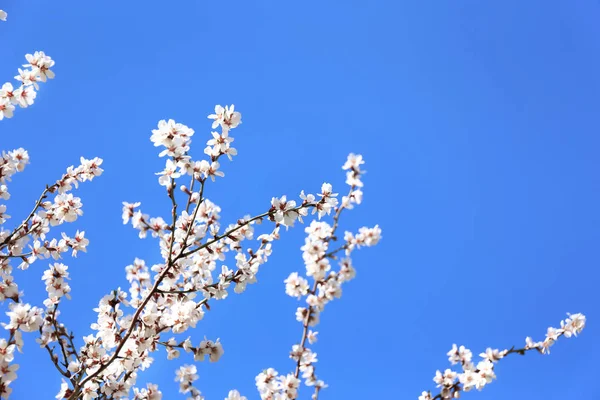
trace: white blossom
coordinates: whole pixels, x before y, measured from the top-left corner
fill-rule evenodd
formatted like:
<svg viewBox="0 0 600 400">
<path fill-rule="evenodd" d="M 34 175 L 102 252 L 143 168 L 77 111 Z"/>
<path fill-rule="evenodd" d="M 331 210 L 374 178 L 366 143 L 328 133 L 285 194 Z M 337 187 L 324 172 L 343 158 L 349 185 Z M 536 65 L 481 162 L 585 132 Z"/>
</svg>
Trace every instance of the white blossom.
<svg viewBox="0 0 600 400">
<path fill-rule="evenodd" d="M 228 396 L 224 399 L 227 400 L 246 400 L 248 399 L 244 396 L 240 395 L 240 393 L 236 390 L 231 390 L 230 392 L 229 390 Z"/>
</svg>

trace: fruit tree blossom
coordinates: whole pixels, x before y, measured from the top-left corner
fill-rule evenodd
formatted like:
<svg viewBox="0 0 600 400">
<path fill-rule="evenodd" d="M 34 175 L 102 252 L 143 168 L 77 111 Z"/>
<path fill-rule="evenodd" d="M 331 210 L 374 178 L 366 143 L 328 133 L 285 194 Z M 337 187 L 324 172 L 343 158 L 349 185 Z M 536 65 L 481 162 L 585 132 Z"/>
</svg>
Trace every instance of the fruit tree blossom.
<svg viewBox="0 0 600 400">
<path fill-rule="evenodd" d="M 62 231 L 84 213 L 83 202 L 76 192 L 80 183 L 92 182 L 103 174 L 103 159 L 81 157 L 78 166 L 68 166 L 62 176 L 44 188 L 29 214 L 13 217 L 5 204 L 0 204 L 0 301 L 7 304 L 6 317 L 2 323 L 6 335 L 0 339 L 0 398 L 9 399 L 12 384 L 17 378 L 19 353 L 24 350 L 23 334 L 32 334 L 40 348 L 48 355 L 62 381 L 55 391 L 57 399 L 120 399 L 157 400 L 163 397 L 158 385 L 137 386 L 138 377 L 160 356 L 172 361 L 185 356 L 185 363 L 175 368 L 175 381 L 187 399 L 204 400 L 195 362 L 218 362 L 225 354 L 226 345 L 217 338 L 198 337 L 193 330 L 203 323 L 205 312 L 230 296 L 240 295 L 255 282 L 272 253 L 274 245 L 289 229 L 302 225 L 306 236 L 301 248 L 305 271 L 290 273 L 280 288 L 301 303 L 293 312 L 299 324 L 298 335 L 291 343 L 289 370 L 281 373 L 267 366 L 254 379 L 262 400 L 296 399 L 307 387 L 315 400 L 327 386 L 316 368 L 319 357 L 313 346 L 318 343 L 318 327 L 323 311 L 331 301 L 341 299 L 345 285 L 358 275 L 352 257 L 355 251 L 377 245 L 382 238 L 382 230 L 376 223 L 352 231 L 343 229 L 343 216 L 363 201 L 365 162 L 360 154 L 349 154 L 342 166 L 348 186 L 339 189 L 326 181 L 310 191 L 299 190 L 297 195 L 281 194 L 265 200 L 263 212 L 226 221 L 220 207 L 210 199 L 213 183 L 225 178 L 225 165 L 237 155 L 232 132 L 242 126 L 242 114 L 232 105 L 217 105 L 209 116 L 211 133 L 203 135 L 173 119 L 161 120 L 148 134 L 165 167 L 156 172 L 157 190 L 169 199 L 170 207 L 161 215 L 146 215 L 138 198 L 123 202 L 122 220 L 136 231 L 140 239 L 155 240 L 161 259 L 153 264 L 137 257 L 124 267 L 128 287 L 114 289 L 98 300 L 91 332 L 79 333 L 84 345 L 76 347 L 75 334 L 62 322 L 60 304 L 71 299 L 71 283 L 67 258 L 85 255 L 89 242 L 84 231 Z M 545 355 L 560 337 L 578 336 L 587 322 L 583 314 L 571 314 L 556 328 L 548 328 L 546 338 L 538 343 L 527 337 L 525 347 L 499 350 L 488 348 L 475 361 L 471 350 L 454 344 L 448 354 L 450 363 L 460 368 L 435 372 L 436 391 L 422 391 L 419 400 L 459 398 L 460 392 L 482 389 L 496 378 L 496 365 L 509 354 L 524 354 L 534 349 Z M 18 71 L 16 87 L 6 82 L 0 91 L 0 119 L 12 117 L 17 105 L 22 109 L 33 105 L 41 83 L 53 78 L 54 61 L 42 51 L 26 55 L 27 63 Z M 29 153 L 21 148 L 0 153 L 0 199 L 7 200 L 14 194 L 9 192 L 10 181 L 30 164 Z M 45 299 L 37 305 L 27 302 L 12 273 L 16 267 L 44 282 Z M 225 400 L 247 400 L 236 389 L 222 388 Z M 30 266 L 43 263 L 40 273 Z M 204 143 L 204 149 L 192 145 L 192 141 Z M 0 20 L 6 20 L 6 13 L 0 10 Z"/>
</svg>

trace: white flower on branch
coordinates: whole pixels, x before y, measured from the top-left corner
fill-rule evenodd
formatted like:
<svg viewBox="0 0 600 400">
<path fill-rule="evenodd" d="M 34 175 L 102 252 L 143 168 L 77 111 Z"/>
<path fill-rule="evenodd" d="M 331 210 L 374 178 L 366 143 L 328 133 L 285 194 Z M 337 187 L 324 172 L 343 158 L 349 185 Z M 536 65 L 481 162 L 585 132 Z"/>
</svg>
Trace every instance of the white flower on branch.
<svg viewBox="0 0 600 400">
<path fill-rule="evenodd" d="M 189 144 L 194 133 L 194 131 L 188 127 L 180 123 L 177 123 L 171 119 L 167 121 L 161 120 L 158 124 L 158 129 L 152 130 L 151 140 L 155 146 L 162 146 L 166 148 L 159 155 L 160 157 L 167 156 L 176 158 L 184 155 L 189 149 Z"/>
<path fill-rule="evenodd" d="M 215 110 L 214 114 L 209 115 L 208 118 L 213 120 L 212 129 L 214 129 L 219 125 L 223 130 L 227 130 L 235 128 L 241 123 L 241 113 L 234 111 L 234 105 L 232 104 L 231 106 L 227 106 L 223 107 L 219 105 L 215 106 Z"/>
<path fill-rule="evenodd" d="M 55 64 L 54 60 L 53 60 L 42 51 L 37 51 L 32 54 L 26 54 L 26 58 L 29 63 L 22 66 L 27 67 L 31 67 L 33 75 L 43 82 L 46 82 L 47 79 L 52 79 L 55 77 L 54 72 L 50 70 Z"/>
<path fill-rule="evenodd" d="M 14 89 L 13 85 L 9 82 L 5 82 L 0 89 L 0 100 L 5 100 L 7 103 L 12 104 L 17 104 L 18 101 L 14 94 Z"/>
<path fill-rule="evenodd" d="M 133 400 L 162 400 L 162 392 L 158 389 L 158 385 L 154 384 L 148 383 L 147 388 L 143 389 L 133 388 L 134 395 Z"/>
<path fill-rule="evenodd" d="M 71 289 L 68 283 L 65 281 L 69 279 L 69 274 L 67 271 L 68 267 L 61 263 L 55 263 L 50 265 L 50 268 L 45 271 L 42 277 L 46 285 L 46 290 L 48 293 L 48 300 L 43 303 L 48 307 L 59 302 L 62 297 L 70 298 L 69 293 Z"/>
<path fill-rule="evenodd" d="M 6 214 L 6 205 L 0 204 L 0 224 L 4 224 L 6 221 L 6 220 L 10 218 L 10 215 Z"/>
<path fill-rule="evenodd" d="M 247 398 L 246 397 L 241 395 L 237 390 L 231 390 L 228 394 L 228 396 L 224 399 L 227 400 L 247 400 Z"/>
<path fill-rule="evenodd" d="M 308 293 L 309 287 L 308 281 L 304 278 L 299 276 L 297 272 L 293 272 L 285 281 L 286 285 L 286 292 L 289 296 L 294 297 L 300 298 Z"/>
<path fill-rule="evenodd" d="M 159 182 L 160 186 L 165 186 L 170 189 L 172 180 L 180 177 L 181 175 L 175 162 L 171 159 L 167 159 L 166 163 L 165 168 L 162 172 L 156 173 L 156 175 L 160 175 Z"/>
<path fill-rule="evenodd" d="M 13 104 L 6 98 L 4 98 L 0 96 L 0 120 L 2 120 L 5 118 L 12 118 L 14 113 L 15 108 Z"/>
<path fill-rule="evenodd" d="M 203 398 L 198 390 L 193 386 L 193 382 L 197 380 L 199 377 L 197 374 L 197 370 L 196 366 L 192 365 L 185 365 L 176 370 L 176 376 L 175 381 L 179 382 L 180 388 L 180 393 L 186 394 L 189 393 L 195 399 L 199 400 Z"/>
<path fill-rule="evenodd" d="M 291 227 L 298 218 L 299 214 L 296 209 L 296 203 L 293 199 L 288 201 L 285 195 L 280 198 L 273 197 L 271 201 L 271 209 L 273 213 L 273 217 L 274 221 L 282 224 L 287 227 Z"/>
<path fill-rule="evenodd" d="M 39 90 L 38 77 L 36 73 L 32 70 L 27 69 L 23 70 L 19 68 L 18 71 L 20 74 L 14 77 L 16 80 L 21 82 L 21 87 L 15 90 L 15 97 L 18 103 L 24 108 L 33 103 L 33 99 L 35 98 L 37 94 L 34 90 Z M 30 98 L 29 100 L 25 99 L 28 95 Z M 25 90 L 27 94 L 23 93 Z"/>
<path fill-rule="evenodd" d="M 36 90 L 39 90 L 39 82 L 45 82 L 49 79 L 54 78 L 54 73 L 50 69 L 55 63 L 52 59 L 43 52 L 38 51 L 33 54 L 28 54 L 25 56 L 28 62 L 24 67 L 28 67 L 31 69 L 18 69 L 19 74 L 14 78 L 22 84 L 15 89 L 12 84 L 8 82 L 3 84 L 0 90 L 0 120 L 7 118 L 12 118 L 15 109 L 15 105 L 19 105 L 22 109 L 32 105 L 37 95 Z M 6 18 L 6 13 L 0 9 L 0 19 Z"/>
<path fill-rule="evenodd" d="M 20 330 L 24 332 L 30 332 L 38 330 L 42 322 L 42 309 L 28 304 L 18 303 L 9 305 L 9 312 L 5 313 L 9 316 L 10 320 L 9 324 L 4 324 L 5 329 L 10 330 Z"/>
</svg>

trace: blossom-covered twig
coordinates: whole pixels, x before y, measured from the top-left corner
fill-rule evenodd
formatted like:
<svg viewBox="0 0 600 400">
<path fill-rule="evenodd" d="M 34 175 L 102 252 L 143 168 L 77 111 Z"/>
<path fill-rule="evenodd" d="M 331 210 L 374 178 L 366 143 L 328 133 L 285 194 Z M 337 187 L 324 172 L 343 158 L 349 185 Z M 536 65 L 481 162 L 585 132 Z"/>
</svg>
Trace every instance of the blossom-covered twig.
<svg viewBox="0 0 600 400">
<path fill-rule="evenodd" d="M 307 307 L 298 307 L 296 314 L 297 320 L 302 323 L 302 333 L 300 343 L 293 346 L 290 356 L 296 363 L 295 371 L 285 376 L 281 376 L 272 368 L 265 370 L 256 377 L 256 384 L 262 399 L 282 398 L 295 400 L 298 396 L 301 372 L 307 386 L 314 386 L 313 399 L 317 399 L 321 389 L 326 387 L 325 383 L 317 378 L 314 365 L 317 361 L 317 354 L 307 347 L 306 342 L 312 344 L 316 342 L 318 332 L 308 329 L 318 324 L 320 314 L 329 302 L 341 296 L 341 285 L 355 276 L 355 271 L 351 264 L 350 255 L 353 249 L 363 246 L 371 246 L 377 244 L 381 237 L 380 227 L 368 228 L 361 228 L 357 236 L 347 231 L 344 236 L 345 243 L 335 250 L 328 251 L 331 243 L 337 240 L 336 232 L 338 228 L 342 211 L 362 202 L 362 174 L 361 165 L 365 163 L 360 155 L 351 154 L 342 168 L 347 171 L 347 183 L 350 187 L 349 194 L 343 197 L 340 204 L 337 198 L 338 194 L 333 193 L 331 184 L 324 183 L 319 196 L 326 201 L 314 210 L 321 215 L 329 214 L 334 209 L 334 214 L 331 225 L 324 221 L 313 221 L 305 230 L 308 235 L 303 248 L 303 257 L 306 267 L 306 275 L 314 280 L 311 287 L 307 279 L 294 272 L 285 281 L 287 294 L 296 298 L 306 297 Z M 336 254 L 344 249 L 346 256 L 340 262 L 340 271 L 331 271 L 330 259 L 337 260 Z M 314 195 L 303 195 L 310 202 Z"/>
<path fill-rule="evenodd" d="M 485 352 L 480 354 L 481 360 L 475 365 L 472 360 L 472 352 L 463 346 L 457 347 L 455 344 L 447 354 L 452 365 L 460 364 L 463 371 L 459 373 L 447 368 L 443 373 L 438 370 L 433 380 L 441 391 L 434 396 L 428 391 L 423 391 L 418 400 L 432 400 L 458 398 L 461 391 L 469 391 L 474 388 L 481 390 L 486 385 L 492 382 L 496 377 L 494 368 L 496 363 L 508 355 L 513 354 L 525 355 L 528 351 L 535 350 L 542 354 L 548 354 L 550 348 L 559 337 L 564 336 L 568 338 L 579 334 L 585 326 L 586 319 L 583 314 L 568 314 L 568 318 L 560 323 L 560 328 L 549 327 L 544 341 L 534 343 L 531 338 L 527 336 L 525 347 L 502 350 L 487 348 Z"/>
<path fill-rule="evenodd" d="M 58 259 L 71 248 L 74 256 L 80 251 L 85 251 L 89 242 L 84 236 L 84 232 L 78 232 L 73 239 L 62 232 L 60 239 L 47 240 L 52 227 L 74 221 L 82 214 L 80 199 L 68 192 L 80 182 L 91 180 L 102 173 L 101 159 L 87 160 L 81 157 L 81 165 L 76 168 L 72 166 L 67 169 L 67 173 L 53 185 L 47 186 L 29 214 L 17 227 L 11 230 L 0 229 L 0 302 L 11 298 L 8 315 L 10 319 L 9 323 L 2 326 L 11 334 L 5 346 L 14 346 L 21 351 L 23 345 L 22 332 L 40 332 L 38 343 L 48 351 L 53 363 L 63 376 L 68 376 L 67 366 L 69 357 L 75 355 L 71 337 L 66 338 L 66 328 L 57 322 L 59 301 L 64 297 L 69 298 L 70 287 L 66 281 L 68 279 L 67 266 L 60 263 L 52 264 L 42 278 L 45 282 L 48 295 L 44 303 L 47 310 L 22 302 L 17 285 L 12 275 L 11 259 L 20 259 L 19 268 L 26 269 L 37 260 L 51 257 Z M 29 155 L 23 148 L 8 152 L 3 152 L 0 161 L 0 197 L 7 201 L 10 197 L 7 185 L 13 175 L 24 170 L 29 161 Z M 13 372 L 0 375 L 0 396 L 7 398 L 11 391 L 9 385 L 16 377 L 17 364 L 1 364 L 13 361 L 12 356 L 10 360 L 0 361 L 0 370 L 8 370 Z M 62 366 L 58 364 L 58 359 L 50 345 L 54 342 L 58 342 L 63 358 Z M 57 193 L 52 201 L 45 201 L 50 193 Z M 34 241 L 28 252 L 23 251 L 30 241 Z M 4 215 L 1 223 L 6 222 L 8 216 Z M 6 210 L 5 205 L 0 205 L 2 210 Z"/>
<path fill-rule="evenodd" d="M 26 69 L 18 69 L 19 74 L 14 78 L 22 83 L 15 89 L 10 82 L 4 83 L 0 89 L 0 120 L 12 117 L 15 109 L 15 105 L 19 105 L 22 108 L 26 108 L 32 105 L 37 95 L 36 90 L 39 90 L 39 83 L 55 77 L 54 73 L 51 69 L 56 63 L 42 51 L 37 51 L 32 54 L 26 54 L 25 57 L 28 63 L 23 65 Z M 6 13 L 0 9 L 0 20 L 6 20 Z"/>
</svg>

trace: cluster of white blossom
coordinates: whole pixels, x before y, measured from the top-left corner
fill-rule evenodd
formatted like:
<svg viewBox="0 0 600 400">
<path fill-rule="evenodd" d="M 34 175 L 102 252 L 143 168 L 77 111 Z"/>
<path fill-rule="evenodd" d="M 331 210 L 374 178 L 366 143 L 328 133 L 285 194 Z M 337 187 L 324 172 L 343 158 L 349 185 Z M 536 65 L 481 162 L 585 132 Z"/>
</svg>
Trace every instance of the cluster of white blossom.
<svg viewBox="0 0 600 400">
<path fill-rule="evenodd" d="M 48 298 L 44 301 L 44 305 L 48 307 L 59 302 L 60 298 L 64 296 L 70 299 L 69 293 L 71 289 L 68 283 L 65 281 L 69 279 L 69 274 L 67 271 L 68 267 L 61 263 L 55 263 L 50 265 L 50 268 L 45 271 L 42 277 L 46 285 L 46 290 L 48 293 Z"/>
<path fill-rule="evenodd" d="M 146 388 L 139 389 L 137 387 L 133 389 L 133 400 L 162 400 L 162 392 L 159 390 L 157 385 L 149 383 Z M 65 396 L 59 397 L 64 398 Z"/>
<path fill-rule="evenodd" d="M 76 256 L 79 251 L 86 251 L 89 240 L 85 238 L 85 232 L 78 231 L 73 238 L 62 232 L 62 239 L 54 238 L 48 240 L 47 235 L 52 227 L 68 222 L 73 222 L 83 214 L 81 199 L 69 192 L 81 182 L 91 181 L 95 177 L 100 175 L 103 171 L 100 167 L 102 160 L 98 158 L 88 160 L 82 157 L 79 167 L 69 167 L 61 179 L 45 189 L 28 218 L 12 232 L 0 229 L 0 239 L 4 239 L 0 246 L 0 262 L 13 258 L 21 260 L 19 269 L 26 269 L 37 260 L 51 257 L 56 260 L 60 258 L 62 253 L 72 250 L 72 255 Z M 22 148 L 8 153 L 4 153 L 0 163 L 0 183 L 4 200 L 10 197 L 6 184 L 14 173 L 23 170 L 25 165 L 29 163 L 28 153 Z M 44 201 L 51 193 L 57 193 L 51 201 Z M 31 239 L 33 243 L 28 246 L 30 251 L 25 251 L 25 247 Z"/>
<path fill-rule="evenodd" d="M 27 218 L 19 225 L 10 231 L 0 226 L 0 303 L 8 299 L 12 301 L 8 306 L 9 323 L 3 325 L 10 335 L 9 340 L 3 339 L 12 350 L 16 346 L 20 351 L 23 345 L 22 332 L 41 332 L 37 342 L 49 351 L 53 362 L 58 366 L 58 357 L 48 345 L 53 342 L 60 342 L 65 351 L 74 352 L 71 336 L 57 319 L 60 314 L 56 308 L 62 297 L 69 297 L 70 287 L 66 281 L 68 277 L 67 266 L 61 263 L 53 263 L 43 274 L 42 279 L 46 283 L 47 298 L 43 301 L 46 310 L 21 301 L 22 296 L 12 274 L 13 270 L 12 262 L 17 260 L 19 269 L 26 269 L 37 260 L 51 258 L 57 260 L 62 258 L 62 254 L 72 249 L 73 257 L 80 251 L 85 251 L 89 241 L 84 237 L 85 233 L 77 231 L 73 238 L 61 231 L 60 238 L 50 238 L 51 228 L 66 222 L 73 222 L 81 213 L 81 201 L 69 191 L 80 182 L 91 180 L 102 173 L 101 159 L 87 160 L 81 157 L 81 164 L 77 167 L 70 166 L 61 179 L 45 189 Z M 16 173 L 22 172 L 29 161 L 29 155 L 23 148 L 3 153 L 0 162 L 0 199 L 10 200 L 8 184 Z M 9 385 L 16 377 L 17 363 L 0 369 L 0 396 L 7 398 L 11 392 Z M 9 216 L 5 212 L 7 207 L 2 203 L 0 225 L 4 225 Z M 44 201 L 50 194 L 55 194 L 53 201 Z M 13 356 L 3 359 L 6 364 L 13 360 Z"/>
<path fill-rule="evenodd" d="M 189 394 L 188 400 L 204 400 L 204 398 L 199 390 L 193 386 L 193 382 L 197 380 L 199 377 L 197 374 L 197 369 L 195 365 L 185 365 L 176 370 L 176 376 L 175 381 L 179 383 L 180 388 L 179 391 L 184 394 Z"/>
<path fill-rule="evenodd" d="M 296 364 L 295 372 L 284 376 L 278 376 L 278 372 L 271 368 L 264 371 L 256 377 L 256 384 L 262 399 L 297 399 L 300 383 L 300 373 L 306 385 L 316 388 L 312 398 L 317 398 L 320 390 L 326 387 L 325 383 L 317 378 L 314 365 L 317 361 L 317 355 L 306 344 L 306 340 L 311 344 L 316 343 L 318 332 L 308 329 L 318 325 L 320 314 L 328 303 L 342 294 L 342 284 L 356 277 L 350 256 L 353 250 L 362 246 L 373 246 L 381 239 L 381 231 L 378 225 L 372 228 L 362 227 L 356 235 L 345 231 L 344 243 L 338 245 L 336 249 L 331 249 L 333 243 L 337 241 L 336 232 L 342 210 L 351 208 L 362 201 L 361 176 L 364 172 L 360 167 L 364 162 L 361 155 L 350 154 L 343 168 L 347 173 L 347 184 L 351 185 L 348 195 L 343 197 L 340 204 L 337 199 L 338 194 L 333 192 L 331 184 L 326 183 L 322 184 L 319 203 L 312 209 L 321 217 L 334 211 L 332 224 L 322 221 L 313 220 L 305 230 L 307 234 L 305 244 L 302 248 L 307 277 L 312 279 L 313 283 L 296 272 L 291 273 L 284 283 L 287 295 L 298 298 L 305 297 L 307 307 L 299 307 L 296 312 L 296 319 L 303 324 L 303 333 L 300 343 L 293 345 L 290 357 Z M 315 195 L 302 193 L 302 198 L 314 202 Z M 332 271 L 331 260 L 338 260 L 339 270 Z M 346 255 L 339 261 L 337 254 L 343 251 Z"/>
<path fill-rule="evenodd" d="M 293 399 L 297 397 L 299 387 L 301 382 L 294 374 L 279 375 L 277 371 L 272 368 L 268 368 L 259 374 L 255 379 L 257 388 L 260 394 L 262 399 L 276 400 Z"/>
<path fill-rule="evenodd" d="M 26 54 L 25 57 L 28 63 L 23 65 L 24 69 L 18 69 L 19 75 L 15 76 L 15 79 L 20 82 L 20 86 L 16 88 L 9 82 L 4 83 L 0 89 L 0 120 L 12 117 L 15 109 L 15 105 L 19 105 L 22 109 L 32 105 L 37 95 L 36 90 L 39 90 L 39 83 L 54 78 L 54 73 L 50 68 L 54 67 L 55 62 L 42 51 L 37 51 L 32 54 Z M 4 20 L 7 14 L 0 9 L 0 20 L 4 14 Z"/>
<path fill-rule="evenodd" d="M 171 188 L 177 178 L 188 175 L 201 182 L 209 176 L 213 182 L 218 177 L 223 177 L 224 173 L 219 170 L 220 166 L 218 159 L 223 155 L 227 155 L 230 160 L 237 154 L 236 149 L 230 146 L 234 139 L 228 135 L 230 130 L 237 127 L 241 122 L 241 113 L 234 111 L 234 105 L 223 107 L 218 104 L 215 108 L 215 114 L 211 114 L 209 118 L 214 120 L 212 130 L 221 125 L 222 133 L 211 132 L 213 138 L 207 142 L 207 146 L 204 151 L 206 155 L 210 155 L 210 160 L 193 161 L 188 153 L 194 131 L 186 126 L 173 120 L 161 120 L 158 125 L 158 129 L 152 131 L 151 141 L 157 146 L 161 146 L 165 148 L 159 155 L 160 157 L 167 156 L 172 157 L 166 160 L 165 169 L 157 174 L 161 185 Z M 183 192 L 190 189 L 182 188 Z"/>
<path fill-rule="evenodd" d="M 169 339 L 166 343 L 160 342 L 160 344 L 164 345 L 167 351 L 167 357 L 169 360 L 174 359 L 180 356 L 178 348 L 182 348 L 186 352 L 193 354 L 194 361 L 204 361 L 207 355 L 210 362 L 216 362 L 220 359 L 224 352 L 223 348 L 218 339 L 214 342 L 205 338 L 197 347 L 193 347 L 190 336 L 187 339 L 180 343 L 177 342 L 175 338 Z"/>
<path fill-rule="evenodd" d="M 560 322 L 561 328 L 548 327 L 545 340 L 538 342 L 533 342 L 531 338 L 527 336 L 525 348 L 516 349 L 514 348 L 502 350 L 487 348 L 485 352 L 480 354 L 481 360 L 475 364 L 472 360 L 472 352 L 463 346 L 457 347 L 456 343 L 447 354 L 452 365 L 460 364 L 463 372 L 457 372 L 447 368 L 443 373 L 439 369 L 433 379 L 441 393 L 434 396 L 429 392 L 424 390 L 418 400 L 448 399 L 459 398 L 461 391 L 469 391 L 474 388 L 480 390 L 487 384 L 491 383 L 496 377 L 494 369 L 496 363 L 509 354 L 519 354 L 524 355 L 526 351 L 535 350 L 543 354 L 549 354 L 549 349 L 560 336 L 570 337 L 578 335 L 585 327 L 586 317 L 582 314 L 568 314 L 568 318 Z"/>
<path fill-rule="evenodd" d="M 0 9 L 0 20 L 2 21 L 6 21 L 8 15 L 5 11 Z"/>
</svg>

